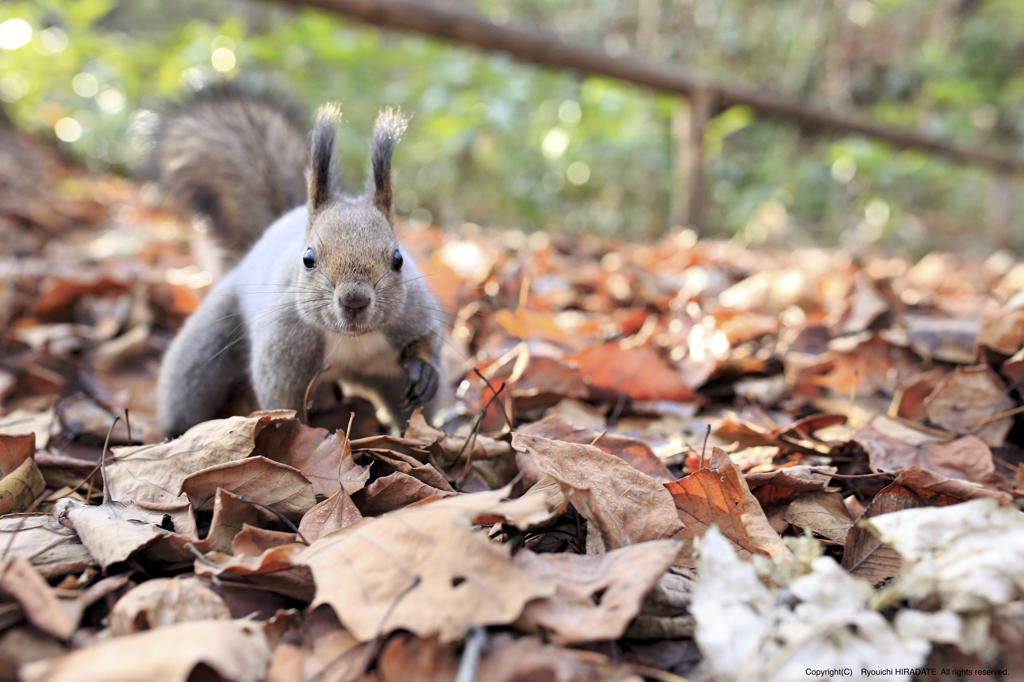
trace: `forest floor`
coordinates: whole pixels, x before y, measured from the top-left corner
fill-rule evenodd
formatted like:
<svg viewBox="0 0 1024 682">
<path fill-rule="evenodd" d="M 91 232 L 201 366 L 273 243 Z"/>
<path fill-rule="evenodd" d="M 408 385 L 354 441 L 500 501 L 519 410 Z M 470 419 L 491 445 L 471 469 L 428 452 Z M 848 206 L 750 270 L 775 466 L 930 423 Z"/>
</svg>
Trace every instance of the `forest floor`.
<svg viewBox="0 0 1024 682">
<path fill-rule="evenodd" d="M 452 401 L 438 430 L 417 415 L 401 437 L 383 434 L 370 405 L 357 401 L 303 424 L 290 411 L 261 412 L 202 423 L 175 441 L 158 440 L 154 381 L 162 352 L 217 275 L 192 227 L 157 207 L 151 187 L 78 169 L 48 147 L 0 127 L 0 568 L 0 680 L 184 680 L 213 671 L 224 680 L 596 680 L 952 679 L 983 673 L 1024 680 L 1024 398 L 1024 264 L 1001 254 L 981 264 L 938 253 L 913 263 L 899 257 L 852 257 L 837 251 L 759 252 L 681 231 L 649 245 L 481 229 L 410 228 L 401 233 L 453 326 L 444 350 Z"/>
</svg>

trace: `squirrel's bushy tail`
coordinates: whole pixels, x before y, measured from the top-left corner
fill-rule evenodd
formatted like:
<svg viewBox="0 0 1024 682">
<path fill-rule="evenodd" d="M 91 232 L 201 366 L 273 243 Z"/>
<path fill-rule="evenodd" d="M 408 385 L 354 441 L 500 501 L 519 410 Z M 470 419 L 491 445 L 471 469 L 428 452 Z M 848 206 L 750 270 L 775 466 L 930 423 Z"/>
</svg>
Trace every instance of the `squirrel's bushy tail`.
<svg viewBox="0 0 1024 682">
<path fill-rule="evenodd" d="M 306 202 L 307 191 L 304 174 L 309 164 L 309 138 L 299 114 L 281 98 L 266 92 L 229 85 L 204 88 L 166 117 L 157 139 L 156 158 L 161 186 L 172 203 L 207 220 L 227 259 L 233 263 L 246 253 L 271 223 L 287 211 Z"/>
</svg>

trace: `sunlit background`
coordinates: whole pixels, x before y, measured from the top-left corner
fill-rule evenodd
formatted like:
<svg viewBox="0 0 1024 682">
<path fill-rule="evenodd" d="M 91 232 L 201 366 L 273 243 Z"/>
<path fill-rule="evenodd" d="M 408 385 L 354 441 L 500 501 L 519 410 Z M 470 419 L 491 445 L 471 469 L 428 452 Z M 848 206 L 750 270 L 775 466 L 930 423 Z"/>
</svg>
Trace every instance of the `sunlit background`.
<svg viewBox="0 0 1024 682">
<path fill-rule="evenodd" d="M 134 172 L 145 155 L 148 134 L 167 103 L 206 83 L 255 73 L 294 92 L 309 112 L 321 101 L 340 101 L 347 127 L 339 138 L 348 185 L 361 188 L 365 171 L 367 134 L 378 107 L 396 104 L 414 116 L 410 130 L 397 155 L 397 210 L 406 220 L 447 225 L 473 224 L 650 238 L 671 229 L 683 191 L 674 123 L 684 102 L 609 80 L 544 69 L 418 36 L 382 32 L 317 11 L 292 9 L 270 2 L 124 0 L 45 0 L 0 5 L 0 100 L 16 124 L 55 141 L 95 171 Z M 460 4 L 499 25 L 550 30 L 569 42 L 708 74 L 723 83 L 761 87 L 838 112 L 853 112 L 887 125 L 932 134 L 963 145 L 1019 154 L 1024 132 L 1024 4 L 1016 0 L 773 0 L 672 0 L 610 1 L 534 0 L 520 3 L 468 2 Z M 986 252 L 995 177 L 991 171 L 915 151 L 899 151 L 860 137 L 812 136 L 785 122 L 761 120 L 739 106 L 717 114 L 706 134 L 707 232 L 734 235 L 747 244 L 836 244 L 856 250 L 884 247 L 919 253 L 938 246 Z M 1024 221 L 1015 203 L 1010 232 L 1016 240 Z"/>
</svg>

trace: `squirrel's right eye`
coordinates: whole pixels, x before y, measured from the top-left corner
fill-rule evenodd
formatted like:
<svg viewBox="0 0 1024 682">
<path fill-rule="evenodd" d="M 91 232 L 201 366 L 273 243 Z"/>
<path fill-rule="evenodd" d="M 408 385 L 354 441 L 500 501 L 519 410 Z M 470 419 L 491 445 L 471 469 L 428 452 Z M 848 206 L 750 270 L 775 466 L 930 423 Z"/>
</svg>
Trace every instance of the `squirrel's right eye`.
<svg viewBox="0 0 1024 682">
<path fill-rule="evenodd" d="M 316 263 L 315 256 L 313 250 L 310 248 L 304 253 L 302 261 L 304 266 L 307 270 L 311 270 L 315 267 Z"/>
</svg>

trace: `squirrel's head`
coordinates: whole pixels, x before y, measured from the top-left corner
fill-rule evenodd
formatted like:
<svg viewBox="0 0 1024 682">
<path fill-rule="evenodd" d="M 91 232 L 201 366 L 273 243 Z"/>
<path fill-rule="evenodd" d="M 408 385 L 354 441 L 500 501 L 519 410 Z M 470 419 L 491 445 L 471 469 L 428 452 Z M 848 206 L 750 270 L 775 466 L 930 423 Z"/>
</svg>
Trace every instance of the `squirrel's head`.
<svg viewBox="0 0 1024 682">
<path fill-rule="evenodd" d="M 406 121 L 398 111 L 384 109 L 377 118 L 371 144 L 371 181 L 367 192 L 360 198 L 343 197 L 335 193 L 331 170 L 335 133 L 341 113 L 329 104 L 319 111 L 313 133 L 307 210 L 309 218 L 300 266 L 298 287 L 301 315 L 309 321 L 344 334 L 358 335 L 380 329 L 391 317 L 400 314 L 406 294 L 403 268 L 405 260 L 395 234 L 392 198 L 391 158 L 394 146 L 406 128 Z"/>
</svg>

